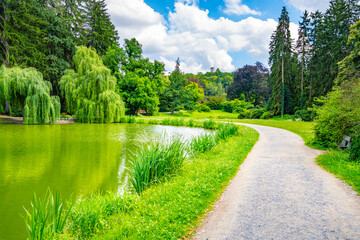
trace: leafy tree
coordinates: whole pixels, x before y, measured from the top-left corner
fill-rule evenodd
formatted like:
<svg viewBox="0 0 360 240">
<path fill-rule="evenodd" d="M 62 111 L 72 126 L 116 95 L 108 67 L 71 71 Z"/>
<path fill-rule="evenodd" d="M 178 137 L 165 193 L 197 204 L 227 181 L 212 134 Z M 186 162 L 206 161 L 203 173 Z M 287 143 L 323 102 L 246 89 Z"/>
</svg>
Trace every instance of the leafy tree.
<svg viewBox="0 0 360 240">
<path fill-rule="evenodd" d="M 360 128 L 360 103 L 360 62 L 359 58 L 360 50 L 360 21 L 357 21 L 356 24 L 351 27 L 351 32 L 348 39 L 348 44 L 352 44 L 354 48 L 347 57 L 344 58 L 339 64 L 339 72 L 337 80 L 338 86 L 325 97 L 321 100 L 322 106 L 316 108 L 318 115 L 317 123 L 315 129 L 315 137 L 318 142 L 326 146 L 333 146 L 337 143 L 341 142 L 343 135 L 349 135 L 355 137 L 359 136 Z"/>
<path fill-rule="evenodd" d="M 105 123 L 114 122 L 118 122 L 124 114 L 124 104 L 119 95 L 115 92 L 116 82 L 116 78 L 112 75 L 110 70 L 105 67 L 101 59 L 94 50 L 82 46 L 77 49 L 74 59 L 75 70 L 67 70 L 65 74 L 60 81 L 60 85 L 62 92 L 66 99 L 68 112 L 76 115 L 76 120 L 80 122 L 92 123 L 95 122 Z"/>
<path fill-rule="evenodd" d="M 270 49 L 269 55 L 270 53 L 269 63 L 271 66 L 270 82 L 271 88 L 271 108 L 277 113 L 281 113 L 282 117 L 284 113 L 288 113 L 289 109 L 288 105 L 290 105 L 291 99 L 289 99 L 290 93 L 289 85 L 291 84 L 291 65 L 292 47 L 289 27 L 290 21 L 287 10 L 283 7 L 277 28 L 271 36 Z"/>
<path fill-rule="evenodd" d="M 23 113 L 24 120 L 24 124 L 54 123 L 60 116 L 60 102 L 58 96 L 50 96 L 50 92 L 52 87 L 50 83 L 43 80 L 42 74 L 33 68 L 20 69 L 19 67 L 7 68 L 3 65 L 0 69 L 0 112 L 4 111 L 3 106 L 4 101 L 8 102 L 10 106 L 10 109 L 14 107 L 19 107 Z"/>
<path fill-rule="evenodd" d="M 108 49 L 105 55 L 103 55 L 104 64 L 109 67 L 118 80 L 117 91 L 122 95 L 130 114 L 135 115 L 140 110 L 145 110 L 147 114 L 152 115 L 158 111 L 159 97 L 164 91 L 164 75 L 162 74 L 164 70 L 164 64 L 157 61 L 151 62 L 147 58 L 143 58 L 142 53 L 141 44 L 134 38 L 130 40 L 125 39 L 124 49 L 114 45 Z"/>
<path fill-rule="evenodd" d="M 269 94 L 269 87 L 268 83 L 269 77 L 269 70 L 263 66 L 260 62 L 256 62 L 255 66 L 246 65 L 242 68 L 237 69 L 237 70 L 234 74 L 234 80 L 228 88 L 228 92 L 227 97 L 231 100 L 238 98 L 240 98 L 243 93 L 247 102 L 254 102 L 255 105 L 262 105 L 264 101 L 268 100 Z"/>
<path fill-rule="evenodd" d="M 118 85 L 118 91 L 123 98 L 129 111 L 130 115 L 136 115 L 140 109 L 145 110 L 148 115 L 152 115 L 158 111 L 159 98 L 155 89 L 154 83 L 146 76 L 142 77 L 133 72 L 129 72 L 129 73 L 122 77 Z"/>
</svg>

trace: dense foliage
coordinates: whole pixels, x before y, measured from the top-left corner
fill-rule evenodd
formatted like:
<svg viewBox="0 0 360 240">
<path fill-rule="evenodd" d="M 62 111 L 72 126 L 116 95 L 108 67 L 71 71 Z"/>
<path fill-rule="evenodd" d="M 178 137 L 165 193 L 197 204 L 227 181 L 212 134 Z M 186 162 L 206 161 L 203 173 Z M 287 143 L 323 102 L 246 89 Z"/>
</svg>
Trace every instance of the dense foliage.
<svg viewBox="0 0 360 240">
<path fill-rule="evenodd" d="M 360 82 L 359 78 L 360 62 L 359 58 L 360 48 L 360 20 L 356 24 L 351 27 L 351 32 L 349 36 L 348 44 L 354 45 L 354 48 L 350 54 L 339 63 L 339 72 L 337 80 L 338 86 L 323 99 L 319 100 L 324 104 L 321 106 L 316 108 L 318 115 L 317 124 L 315 130 L 315 137 L 318 142 L 326 146 L 330 146 L 341 142 L 343 135 L 358 136 L 360 129 L 360 102 Z"/>
<path fill-rule="evenodd" d="M 50 92 L 52 88 L 51 83 L 44 81 L 41 73 L 33 68 L 20 69 L 19 67 L 7 68 L 3 65 L 0 69 L 0 103 L 7 101 L 11 112 L 14 109 L 20 109 L 23 113 L 25 124 L 54 123 L 60 116 L 60 102 L 58 96 L 50 96 Z M 5 112 L 4 103 L 0 107 L 0 112 Z"/>
<path fill-rule="evenodd" d="M 119 95 L 115 92 L 116 82 L 116 78 L 112 75 L 110 70 L 105 67 L 101 59 L 94 50 L 89 49 L 85 47 L 78 47 L 74 59 L 75 70 L 67 70 L 61 79 L 59 84 L 66 100 L 68 112 L 76 115 L 77 121 L 90 123 L 97 122 L 104 123 L 115 122 L 119 122 L 125 111 L 124 104 Z"/>
</svg>

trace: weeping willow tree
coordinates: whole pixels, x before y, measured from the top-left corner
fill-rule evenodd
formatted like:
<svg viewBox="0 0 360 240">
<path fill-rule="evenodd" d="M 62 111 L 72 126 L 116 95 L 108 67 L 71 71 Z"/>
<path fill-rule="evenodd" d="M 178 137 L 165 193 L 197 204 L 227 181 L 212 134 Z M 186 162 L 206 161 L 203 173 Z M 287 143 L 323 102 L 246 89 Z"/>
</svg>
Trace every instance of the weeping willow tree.
<svg viewBox="0 0 360 240">
<path fill-rule="evenodd" d="M 75 70 L 67 70 L 59 82 L 62 93 L 66 99 L 67 109 L 68 112 L 76 115 L 77 121 L 86 123 L 101 122 L 99 123 L 119 122 L 125 111 L 124 104 L 119 95 L 115 92 L 116 82 L 116 78 L 111 75 L 111 71 L 106 67 L 104 65 L 101 59 L 94 50 L 82 46 L 77 48 L 76 54 L 74 56 L 73 61 L 75 66 Z"/>
<path fill-rule="evenodd" d="M 58 96 L 50 96 L 50 92 L 52 89 L 51 83 L 43 80 L 42 74 L 33 68 L 27 68 L 23 69 L 18 67 L 7 68 L 3 65 L 0 69 L 0 112 L 4 112 L 5 101 L 7 101 L 10 107 L 19 107 L 23 113 L 24 123 L 27 124 L 54 123 L 60 116 L 60 101 Z"/>
</svg>

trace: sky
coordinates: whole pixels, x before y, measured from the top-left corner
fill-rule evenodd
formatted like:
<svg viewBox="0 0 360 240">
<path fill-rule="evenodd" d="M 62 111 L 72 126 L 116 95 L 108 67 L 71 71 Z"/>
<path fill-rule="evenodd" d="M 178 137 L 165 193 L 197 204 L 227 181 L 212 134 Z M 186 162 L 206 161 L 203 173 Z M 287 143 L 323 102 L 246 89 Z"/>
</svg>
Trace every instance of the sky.
<svg viewBox="0 0 360 240">
<path fill-rule="evenodd" d="M 325 11 L 329 5 L 329 0 L 215 0 L 106 0 L 108 9 L 111 19 L 117 30 L 122 44 L 125 39 L 130 39 L 134 37 L 143 45 L 143 55 L 151 60 L 159 60 L 165 64 L 166 71 L 173 71 L 176 59 L 180 59 L 180 67 L 183 72 L 189 73 L 208 72 L 212 66 L 226 72 L 231 72 L 247 64 L 252 65 L 258 60 L 267 66 L 270 37 L 276 28 L 282 7 L 286 5 L 290 18 L 290 29 L 292 38 L 297 39 L 297 32 L 298 24 L 305 9 L 309 11 Z"/>
</svg>

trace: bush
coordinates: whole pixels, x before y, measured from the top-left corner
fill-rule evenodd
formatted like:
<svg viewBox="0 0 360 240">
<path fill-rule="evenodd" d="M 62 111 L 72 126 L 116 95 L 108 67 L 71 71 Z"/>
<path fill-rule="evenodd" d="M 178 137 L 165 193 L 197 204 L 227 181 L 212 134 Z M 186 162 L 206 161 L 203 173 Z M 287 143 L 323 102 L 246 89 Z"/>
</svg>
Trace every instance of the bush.
<svg viewBox="0 0 360 240">
<path fill-rule="evenodd" d="M 210 109 L 215 110 L 219 110 L 223 108 L 223 104 L 226 100 L 226 99 L 222 97 L 218 97 L 214 96 L 215 97 L 208 97 L 208 99 L 205 103 Z"/>
<path fill-rule="evenodd" d="M 301 110 L 297 110 L 294 115 L 295 120 L 296 119 L 300 119 L 299 118 L 303 121 L 305 121 L 309 122 L 313 121 L 314 117 L 314 115 L 313 111 L 305 109 Z"/>
<path fill-rule="evenodd" d="M 253 119 L 260 119 L 261 117 L 266 111 L 264 108 L 259 108 L 261 109 L 253 109 L 250 113 L 250 118 Z"/>
<path fill-rule="evenodd" d="M 236 100 L 228 101 L 223 103 L 223 107 L 224 111 L 232 113 L 233 112 L 239 112 L 239 113 L 247 109 L 251 109 L 254 108 L 254 105 L 250 103 L 243 100 L 235 99 Z"/>
<path fill-rule="evenodd" d="M 238 116 L 238 119 L 249 119 L 251 114 L 250 110 L 245 109 L 244 108 L 242 112 L 241 110 Z"/>
<path fill-rule="evenodd" d="M 211 111 L 210 107 L 204 104 L 200 104 L 197 109 L 199 112 L 210 112 Z"/>
<path fill-rule="evenodd" d="M 318 100 L 322 106 L 313 106 L 318 115 L 315 128 L 315 143 L 322 145 L 325 147 L 335 147 L 337 143 L 341 142 L 344 135 L 352 136 L 356 136 L 360 129 L 359 123 L 360 119 L 360 97 L 360 82 L 348 84 L 349 86 L 345 85 L 329 93 L 325 98 Z"/>
<path fill-rule="evenodd" d="M 260 119 L 268 119 L 273 116 L 272 115 L 269 111 L 268 111 L 265 112 L 261 115 Z"/>
<path fill-rule="evenodd" d="M 349 158 L 352 161 L 360 161 L 360 133 L 358 133 L 357 136 L 354 137 L 352 142 L 351 143 L 351 148 Z"/>
</svg>

